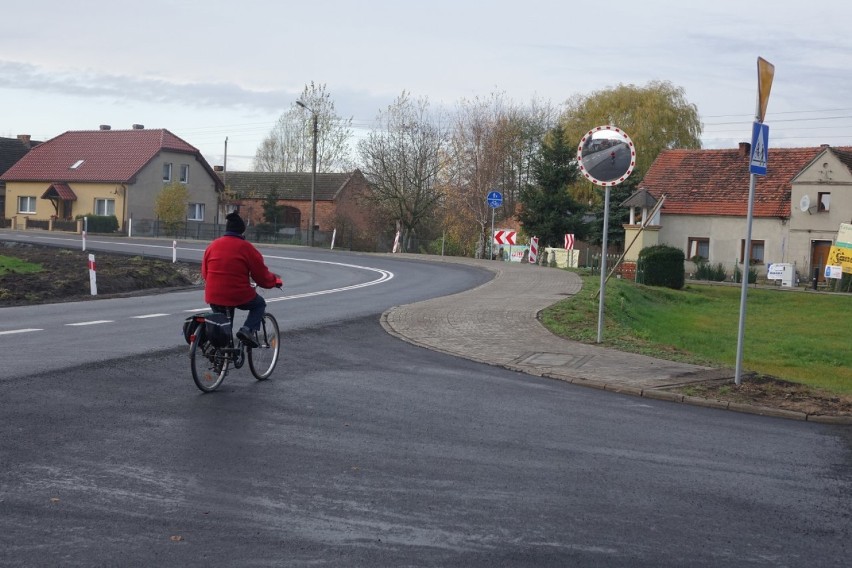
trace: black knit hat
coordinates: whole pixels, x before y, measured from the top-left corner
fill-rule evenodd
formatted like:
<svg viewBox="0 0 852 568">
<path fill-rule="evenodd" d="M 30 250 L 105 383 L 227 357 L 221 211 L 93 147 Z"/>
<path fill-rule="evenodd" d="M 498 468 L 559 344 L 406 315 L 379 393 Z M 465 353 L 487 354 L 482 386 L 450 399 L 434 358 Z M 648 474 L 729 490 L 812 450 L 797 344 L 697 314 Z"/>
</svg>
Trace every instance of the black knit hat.
<svg viewBox="0 0 852 568">
<path fill-rule="evenodd" d="M 226 217 L 226 231 L 235 233 L 239 234 L 243 234 L 246 230 L 246 226 L 242 218 L 235 212 L 231 212 Z"/>
</svg>

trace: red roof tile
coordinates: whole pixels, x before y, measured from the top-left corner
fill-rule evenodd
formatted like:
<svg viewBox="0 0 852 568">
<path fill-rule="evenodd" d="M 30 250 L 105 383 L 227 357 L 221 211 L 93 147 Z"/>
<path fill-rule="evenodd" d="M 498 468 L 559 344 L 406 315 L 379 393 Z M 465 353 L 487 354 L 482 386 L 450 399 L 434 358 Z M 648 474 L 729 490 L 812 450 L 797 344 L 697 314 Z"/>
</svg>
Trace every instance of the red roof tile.
<svg viewBox="0 0 852 568">
<path fill-rule="evenodd" d="M 652 164 L 640 185 L 658 198 L 665 193 L 666 199 L 662 209 L 662 214 L 674 214 L 712 216 L 747 216 L 749 181 L 749 154 L 741 149 L 703 150 L 676 149 L 663 151 Z M 766 176 L 757 176 L 753 213 L 754 217 L 790 217 L 791 182 L 825 147 L 807 148 L 770 148 L 768 152 Z M 838 153 L 852 151 L 852 148 L 832 148 Z"/>
<path fill-rule="evenodd" d="M 132 182 L 137 173 L 162 150 L 198 155 L 202 159 L 197 149 L 165 129 L 134 129 L 127 130 L 68 131 L 33 148 L 0 177 L 4 181 L 19 181 L 106 182 L 127 183 Z M 73 165 L 81 161 L 78 167 L 72 169 Z"/>
<path fill-rule="evenodd" d="M 73 201 L 77 200 L 77 196 L 69 186 L 63 183 L 53 183 L 41 196 L 42 199 L 48 198 L 46 199 L 56 198 L 68 201 L 69 200 Z"/>
</svg>

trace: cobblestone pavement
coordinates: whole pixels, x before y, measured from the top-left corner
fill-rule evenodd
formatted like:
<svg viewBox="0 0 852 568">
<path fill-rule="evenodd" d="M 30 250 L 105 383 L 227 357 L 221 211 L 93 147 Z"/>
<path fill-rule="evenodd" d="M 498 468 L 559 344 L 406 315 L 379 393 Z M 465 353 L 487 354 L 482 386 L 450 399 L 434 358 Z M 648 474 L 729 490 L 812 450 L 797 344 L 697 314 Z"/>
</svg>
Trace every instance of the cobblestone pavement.
<svg viewBox="0 0 852 568">
<path fill-rule="evenodd" d="M 461 263 L 486 269 L 495 273 L 493 279 L 477 288 L 453 295 L 392 308 L 382 315 L 382 325 L 391 334 L 409 343 L 456 356 L 529 374 L 551 378 L 586 386 L 644 397 L 786 418 L 840 424 L 852 424 L 851 418 L 813 415 L 783 409 L 753 406 L 687 396 L 667 389 L 712 380 L 733 379 L 733 369 L 719 369 L 669 361 L 564 339 L 549 332 L 537 319 L 537 314 L 543 309 L 580 291 L 581 279 L 572 272 L 525 264 L 452 257 L 417 255 L 398 255 L 436 262 Z"/>
</svg>

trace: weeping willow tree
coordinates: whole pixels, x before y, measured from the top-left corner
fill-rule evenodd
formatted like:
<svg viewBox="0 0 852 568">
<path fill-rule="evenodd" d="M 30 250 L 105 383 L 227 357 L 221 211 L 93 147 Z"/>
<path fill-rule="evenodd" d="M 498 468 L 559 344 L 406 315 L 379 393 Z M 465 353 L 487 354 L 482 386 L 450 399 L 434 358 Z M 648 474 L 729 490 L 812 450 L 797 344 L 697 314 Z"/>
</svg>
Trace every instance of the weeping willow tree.
<svg viewBox="0 0 852 568">
<path fill-rule="evenodd" d="M 653 81 L 644 86 L 624 85 L 573 97 L 568 101 L 559 121 L 567 139 L 578 145 L 582 137 L 590 130 L 598 126 L 610 124 L 619 127 L 631 137 L 636 151 L 636 166 L 630 178 L 640 180 L 661 151 L 674 148 L 697 149 L 701 147 L 700 137 L 703 129 L 697 107 L 687 101 L 683 89 L 665 81 Z M 570 191 L 576 200 L 585 203 L 598 202 L 601 194 L 588 182 L 584 180 L 574 185 Z"/>
</svg>

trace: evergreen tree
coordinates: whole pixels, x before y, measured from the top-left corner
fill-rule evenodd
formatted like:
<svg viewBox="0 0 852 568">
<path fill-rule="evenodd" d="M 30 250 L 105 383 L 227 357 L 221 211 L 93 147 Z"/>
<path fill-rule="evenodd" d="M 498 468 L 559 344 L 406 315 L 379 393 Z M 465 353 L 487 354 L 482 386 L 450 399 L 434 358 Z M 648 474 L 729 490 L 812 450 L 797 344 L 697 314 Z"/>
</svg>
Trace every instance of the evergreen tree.
<svg viewBox="0 0 852 568">
<path fill-rule="evenodd" d="M 623 225 L 629 223 L 629 208 L 620 205 L 629 198 L 636 189 L 639 180 L 632 174 L 623 182 L 615 186 L 610 186 L 610 207 L 608 223 L 608 247 L 623 249 L 625 233 Z M 604 206 L 604 199 L 603 195 L 605 188 L 597 187 L 602 196 L 600 202 L 596 204 L 591 212 L 594 216 L 594 220 L 590 222 L 588 234 L 589 244 L 602 245 Z"/>
<path fill-rule="evenodd" d="M 521 191 L 522 208 L 518 218 L 528 235 L 539 237 L 540 247 L 548 246 L 561 247 L 564 241 L 564 234 L 573 233 L 577 239 L 585 239 L 588 229 L 583 220 L 585 208 L 571 197 L 567 188 L 579 178 L 579 170 L 576 161 L 576 146 L 566 141 L 564 129 L 558 125 L 545 136 L 539 157 L 533 163 L 534 184 Z"/>
<path fill-rule="evenodd" d="M 286 207 L 278 204 L 278 194 L 277 189 L 271 190 L 262 203 L 263 213 L 265 223 L 271 224 L 276 226 L 282 224 L 284 219 L 284 212 Z"/>
</svg>

